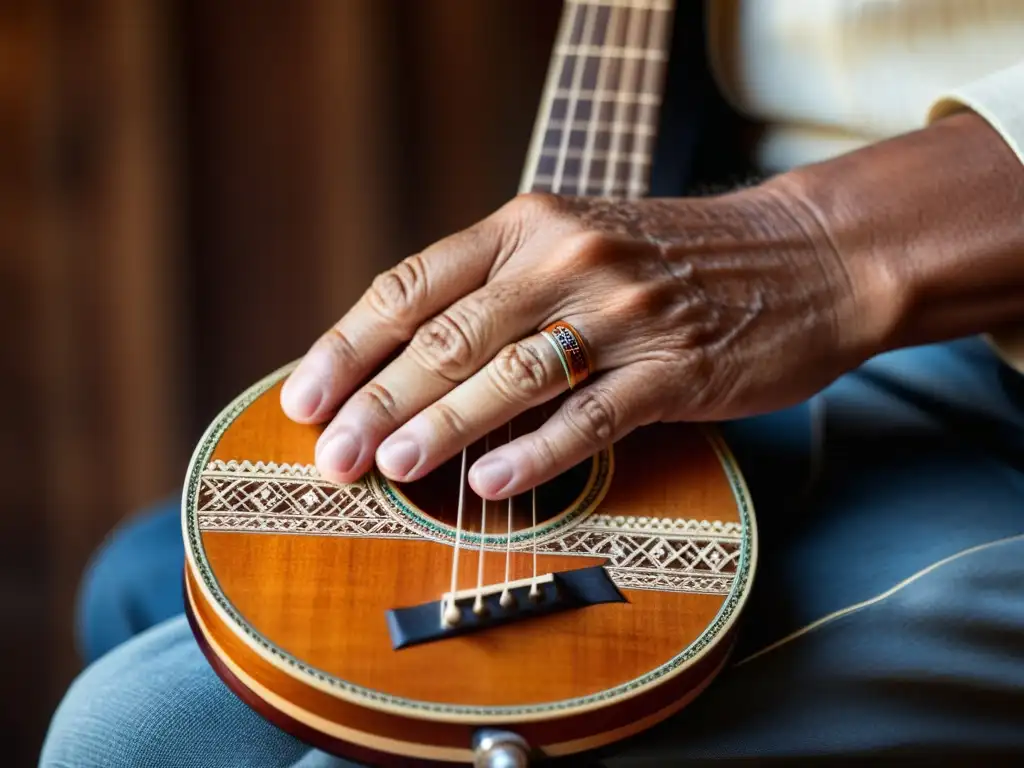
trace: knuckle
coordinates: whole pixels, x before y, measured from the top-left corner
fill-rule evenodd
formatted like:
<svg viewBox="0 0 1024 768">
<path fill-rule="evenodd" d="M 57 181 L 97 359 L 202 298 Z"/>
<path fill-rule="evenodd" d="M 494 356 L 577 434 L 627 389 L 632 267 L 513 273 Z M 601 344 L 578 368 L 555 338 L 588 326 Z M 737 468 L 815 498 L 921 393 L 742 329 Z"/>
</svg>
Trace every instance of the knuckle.
<svg viewBox="0 0 1024 768">
<path fill-rule="evenodd" d="M 528 343 L 518 342 L 506 347 L 495 357 L 488 370 L 492 382 L 495 388 L 501 395 L 514 402 L 530 400 L 544 389 L 549 380 L 549 375 L 541 355 Z"/>
<path fill-rule="evenodd" d="M 495 261 L 495 267 L 501 266 L 512 254 L 519 252 L 526 243 L 549 226 L 558 210 L 558 202 L 556 196 L 548 193 L 528 192 L 519 194 L 503 206 L 488 219 L 488 225 L 497 231 L 496 239 L 502 243 L 501 253 Z"/>
<path fill-rule="evenodd" d="M 322 338 L 321 343 L 326 346 L 338 365 L 342 367 L 355 368 L 360 364 L 360 358 L 355 347 L 344 332 L 338 326 L 332 326 Z"/>
<path fill-rule="evenodd" d="M 477 357 L 477 353 L 483 333 L 481 315 L 465 304 L 452 307 L 429 321 L 417 330 L 409 346 L 410 351 L 419 357 L 424 365 L 448 380 L 459 380 L 469 373 Z"/>
<path fill-rule="evenodd" d="M 558 465 L 558 458 L 559 454 L 555 447 L 554 443 L 548 435 L 539 432 L 534 434 L 533 438 L 529 444 L 536 458 L 538 467 L 553 467 Z"/>
<path fill-rule="evenodd" d="M 567 235 L 558 249 L 558 261 L 561 268 L 575 274 L 581 271 L 588 271 L 605 267 L 616 262 L 618 258 L 615 243 L 605 234 L 593 231 L 584 231 Z"/>
<path fill-rule="evenodd" d="M 439 402 L 434 405 L 432 410 L 434 419 L 450 436 L 461 436 L 467 434 L 467 425 L 465 420 L 456 410 L 446 403 Z"/>
<path fill-rule="evenodd" d="M 387 320 L 404 326 L 410 322 L 427 291 L 426 271 L 422 259 L 417 254 L 408 257 L 390 269 L 376 276 L 372 282 L 367 293 L 367 302 L 376 311 Z"/>
<path fill-rule="evenodd" d="M 612 439 L 616 432 L 619 422 L 618 410 L 613 398 L 607 392 L 597 389 L 588 389 L 581 392 L 578 397 L 569 401 L 565 411 L 565 418 L 570 427 L 588 443 L 604 443 Z"/>
<path fill-rule="evenodd" d="M 672 298 L 666 291 L 658 286 L 646 283 L 619 288 L 615 293 L 610 302 L 620 314 L 626 317 L 648 317 L 660 315 L 671 305 Z"/>
<path fill-rule="evenodd" d="M 554 214 L 559 210 L 559 198 L 556 194 L 541 192 L 523 192 L 514 197 L 506 207 L 506 212 L 522 220 L 531 221 Z"/>
<path fill-rule="evenodd" d="M 370 382 L 354 397 L 361 409 L 367 410 L 375 420 L 389 422 L 394 421 L 396 412 L 396 401 L 393 395 L 388 389 L 376 382 Z"/>
</svg>

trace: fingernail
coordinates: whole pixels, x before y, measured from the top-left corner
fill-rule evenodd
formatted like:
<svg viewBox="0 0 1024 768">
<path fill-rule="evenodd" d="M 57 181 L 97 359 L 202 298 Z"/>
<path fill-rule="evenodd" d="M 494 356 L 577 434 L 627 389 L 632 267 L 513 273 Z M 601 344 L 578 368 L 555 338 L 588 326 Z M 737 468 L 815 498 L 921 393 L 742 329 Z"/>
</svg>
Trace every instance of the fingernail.
<svg viewBox="0 0 1024 768">
<path fill-rule="evenodd" d="M 470 481 L 479 493 L 490 495 L 497 494 L 509 484 L 513 477 L 513 467 L 504 459 L 495 458 L 484 460 L 474 465 L 470 471 Z"/>
<path fill-rule="evenodd" d="M 359 443 L 348 431 L 342 431 L 330 438 L 317 452 L 316 460 L 318 465 L 332 472 L 345 473 L 351 470 L 358 459 L 360 451 Z"/>
<path fill-rule="evenodd" d="M 413 470 L 420 461 L 421 451 L 417 444 L 408 440 L 400 440 L 394 443 L 386 443 L 378 450 L 377 459 L 378 465 L 385 474 L 396 477 L 403 477 Z"/>
<path fill-rule="evenodd" d="M 321 381 L 317 376 L 317 369 L 302 365 L 286 381 L 282 389 L 281 398 L 282 407 L 289 416 L 296 419 L 307 419 L 313 416 L 323 399 L 323 387 Z"/>
</svg>

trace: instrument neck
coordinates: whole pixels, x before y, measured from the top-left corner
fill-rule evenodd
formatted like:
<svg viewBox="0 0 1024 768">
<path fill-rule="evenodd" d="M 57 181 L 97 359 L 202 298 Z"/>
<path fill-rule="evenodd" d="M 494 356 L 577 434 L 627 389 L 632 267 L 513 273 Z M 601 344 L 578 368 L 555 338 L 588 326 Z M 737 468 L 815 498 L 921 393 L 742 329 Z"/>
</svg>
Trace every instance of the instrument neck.
<svg viewBox="0 0 1024 768">
<path fill-rule="evenodd" d="M 520 185 L 520 192 L 552 192 L 560 194 L 637 199 L 647 194 L 659 120 L 675 5 L 674 0 L 566 0 L 530 149 Z"/>
</svg>

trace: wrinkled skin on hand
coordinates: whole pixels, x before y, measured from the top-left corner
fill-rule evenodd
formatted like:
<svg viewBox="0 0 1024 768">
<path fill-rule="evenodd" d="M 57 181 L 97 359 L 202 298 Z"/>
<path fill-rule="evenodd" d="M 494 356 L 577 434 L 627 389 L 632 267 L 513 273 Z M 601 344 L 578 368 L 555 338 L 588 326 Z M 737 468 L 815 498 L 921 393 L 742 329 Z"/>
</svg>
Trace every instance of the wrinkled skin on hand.
<svg viewBox="0 0 1024 768">
<path fill-rule="evenodd" d="M 551 417 L 538 428 L 488 452 L 469 469 L 470 487 L 486 499 L 506 498 L 548 480 L 640 426 L 653 422 L 722 420 L 776 409 L 801 401 L 870 355 L 847 330 L 858 314 L 849 274 L 808 208 L 781 187 L 760 186 L 713 198 L 624 201 L 523 194 L 474 226 L 432 245 L 376 278 L 359 302 L 313 345 L 283 389 L 282 404 L 289 417 L 303 423 L 329 422 L 317 446 L 317 467 L 328 479 L 351 483 L 374 465 L 393 481 L 414 481 L 527 410 L 561 397 Z M 593 362 L 592 376 L 566 396 L 568 382 L 553 348 L 537 332 L 556 319 L 570 322 L 585 337 Z"/>
</svg>

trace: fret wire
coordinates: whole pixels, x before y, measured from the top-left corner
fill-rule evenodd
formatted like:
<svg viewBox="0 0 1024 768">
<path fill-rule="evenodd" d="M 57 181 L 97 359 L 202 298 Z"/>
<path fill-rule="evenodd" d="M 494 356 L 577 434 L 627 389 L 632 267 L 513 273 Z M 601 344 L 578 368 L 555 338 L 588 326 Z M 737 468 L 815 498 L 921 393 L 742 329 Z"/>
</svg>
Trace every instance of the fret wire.
<svg viewBox="0 0 1024 768">
<path fill-rule="evenodd" d="M 616 47 L 597 45 L 569 45 L 561 47 L 558 52 L 565 56 L 603 57 L 633 60 L 667 61 L 667 56 L 664 52 L 637 48 Z"/>
<path fill-rule="evenodd" d="M 582 179 L 582 158 L 575 156 L 568 158 L 563 173 L 562 191 L 570 189 L 569 181 L 574 180 L 584 185 L 594 183 L 594 179 L 600 179 L 605 176 L 610 166 L 607 156 L 602 155 L 593 158 L 589 168 L 590 178 Z M 616 182 L 629 179 L 631 166 L 639 166 L 645 173 L 650 171 L 653 161 L 651 154 L 635 154 L 624 157 L 620 155 L 612 162 L 618 165 L 611 166 Z M 537 179 L 553 179 L 557 158 L 544 155 L 537 164 Z M 636 183 L 641 184 L 646 182 L 641 178 Z"/>
<path fill-rule="evenodd" d="M 652 0 L 568 0 L 568 4 L 578 4 L 582 3 L 594 6 L 601 6 L 615 8 L 642 9 L 646 9 L 659 12 L 674 12 L 674 2 L 665 2 L 659 3 Z"/>
<path fill-rule="evenodd" d="M 588 134 L 592 134 L 597 142 L 607 139 L 616 133 L 623 135 L 630 134 L 634 140 L 634 145 L 656 137 L 657 133 L 657 110 L 653 107 L 643 109 L 635 122 L 594 120 L 593 122 L 556 120 L 551 122 L 545 132 L 540 148 L 541 153 L 549 153 L 560 148 L 562 138 L 565 133 L 570 133 L 570 148 L 579 149 L 586 147 L 588 140 Z"/>
<path fill-rule="evenodd" d="M 595 133 L 608 132 L 615 130 L 631 131 L 636 135 L 642 137 L 655 137 L 657 133 L 657 125 L 638 123 L 634 124 L 624 123 L 607 122 L 602 125 L 585 120 L 569 122 L 562 120 L 553 120 L 548 122 L 547 131 L 561 131 L 566 129 L 574 131 L 587 131 L 593 125 L 596 129 Z"/>
<path fill-rule="evenodd" d="M 596 89 L 591 91 L 582 91 L 576 94 L 577 98 L 600 101 L 621 101 L 627 103 L 635 103 L 656 106 L 661 103 L 661 95 L 654 93 L 633 92 L 627 89 L 611 90 L 600 90 Z M 571 93 L 566 89 L 555 89 L 554 95 L 556 99 L 568 99 Z"/>
<path fill-rule="evenodd" d="M 606 152 L 611 151 L 613 134 L 611 130 L 600 128 L 593 132 L 593 137 L 590 141 L 585 131 L 575 130 L 568 132 L 570 136 L 570 145 L 565 151 L 576 157 L 580 157 L 589 149 L 593 151 Z M 652 134 L 639 134 L 633 133 L 630 137 L 632 141 L 631 154 L 643 154 L 651 152 L 654 148 L 656 136 Z M 563 152 L 560 146 L 561 132 L 552 131 L 547 135 L 550 140 L 544 143 L 540 149 L 538 158 L 545 157 L 557 159 Z M 625 136 L 625 131 L 619 134 Z"/>
<path fill-rule="evenodd" d="M 582 62 L 576 60 L 573 72 L 573 81 L 567 108 L 567 119 L 573 119 L 576 103 L 580 95 L 584 66 Z M 564 173 L 567 160 L 566 153 L 571 135 L 571 131 L 563 131 L 560 156 L 556 169 L 552 188 L 555 193 L 561 193 L 561 180 Z M 583 6 L 583 20 L 582 39 L 589 40 L 591 35 L 596 17 L 596 13 L 590 13 L 590 6 Z M 578 12 L 579 6 L 575 6 Z"/>
<path fill-rule="evenodd" d="M 616 184 L 611 187 L 612 194 L 621 194 L 622 189 L 629 188 L 633 191 L 638 191 L 642 194 L 645 183 L 631 184 L 625 179 L 618 179 Z M 575 177 L 564 177 L 577 184 L 581 191 L 585 186 L 588 190 L 593 189 L 606 193 L 609 191 L 602 186 L 603 182 L 591 182 L 586 185 L 580 184 L 581 180 Z M 549 190 L 553 178 L 549 175 L 538 174 L 536 177 L 537 184 L 544 187 Z M 588 192 L 583 194 L 599 194 L 596 192 Z"/>
<path fill-rule="evenodd" d="M 633 164 L 640 164 L 653 162 L 650 153 L 640 152 L 634 152 L 624 156 L 620 154 L 615 158 L 610 151 L 597 149 L 589 150 L 587 148 L 577 149 L 570 148 L 556 156 L 542 153 L 542 157 L 555 159 L 564 156 L 568 159 L 584 159 L 588 155 L 592 161 L 606 162 L 611 160 Z M 582 177 L 585 181 L 587 177 Z"/>
</svg>

